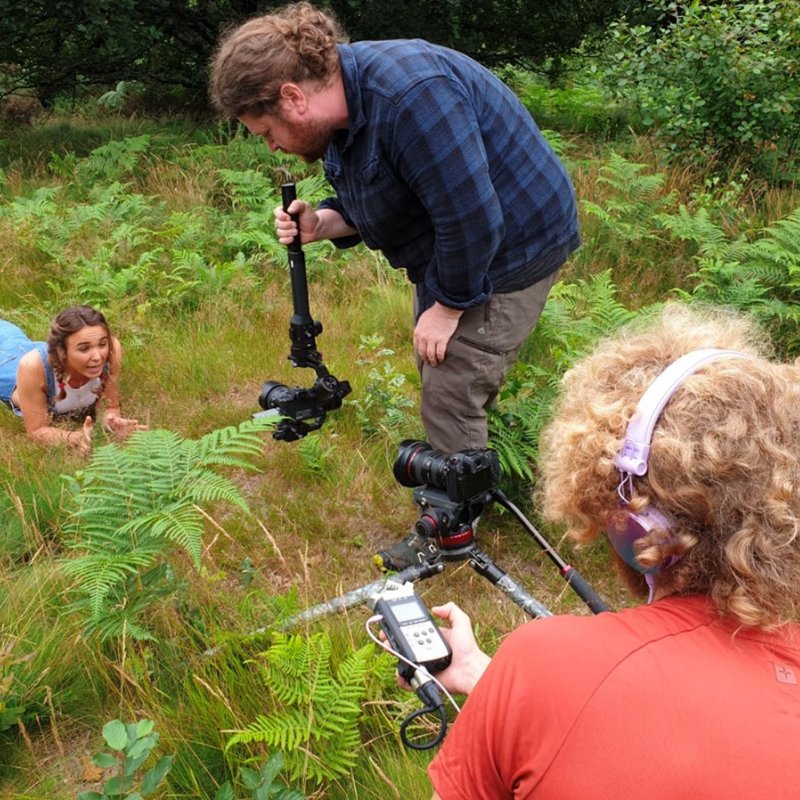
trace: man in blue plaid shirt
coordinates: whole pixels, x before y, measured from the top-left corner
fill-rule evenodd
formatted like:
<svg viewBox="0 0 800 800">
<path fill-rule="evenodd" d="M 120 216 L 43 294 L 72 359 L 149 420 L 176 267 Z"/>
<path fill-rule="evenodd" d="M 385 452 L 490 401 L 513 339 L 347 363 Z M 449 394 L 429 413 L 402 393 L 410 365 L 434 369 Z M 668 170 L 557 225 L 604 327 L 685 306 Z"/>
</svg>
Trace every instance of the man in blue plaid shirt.
<svg viewBox="0 0 800 800">
<path fill-rule="evenodd" d="M 301 243 L 329 239 L 342 248 L 362 243 L 382 251 L 393 267 L 405 269 L 416 289 L 414 345 L 422 382 L 421 414 L 429 442 L 437 451 L 452 452 L 487 445 L 487 408 L 494 399 L 525 338 L 534 327 L 561 266 L 579 245 L 575 196 L 569 177 L 520 100 L 493 74 L 463 54 L 416 39 L 347 43 L 334 18 L 306 3 L 295 3 L 273 14 L 252 19 L 222 39 L 212 64 L 212 96 L 217 107 L 266 141 L 271 149 L 295 154 L 307 162 L 323 159 L 325 174 L 336 194 L 315 208 L 301 199 L 275 213 L 279 241 L 289 245 L 298 232 L 290 214 L 299 216 Z M 378 554 L 384 568 L 399 569 L 431 553 L 429 543 L 413 538 Z"/>
</svg>

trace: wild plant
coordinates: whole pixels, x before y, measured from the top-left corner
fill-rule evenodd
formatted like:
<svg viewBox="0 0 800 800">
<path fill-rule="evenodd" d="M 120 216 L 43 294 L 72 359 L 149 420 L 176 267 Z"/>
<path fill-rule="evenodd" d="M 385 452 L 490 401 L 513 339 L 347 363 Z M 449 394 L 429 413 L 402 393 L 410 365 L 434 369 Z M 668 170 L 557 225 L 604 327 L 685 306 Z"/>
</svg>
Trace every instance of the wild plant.
<svg viewBox="0 0 800 800">
<path fill-rule="evenodd" d="M 110 110 L 121 111 L 124 105 L 131 97 L 141 93 L 143 86 L 135 82 L 125 81 L 119 81 L 114 89 L 108 91 L 101 95 L 97 100 L 97 104 Z"/>
<path fill-rule="evenodd" d="M 512 88 L 540 126 L 552 126 L 564 130 L 608 134 L 621 129 L 627 122 L 627 112 L 619 103 L 610 103 L 602 88 L 590 77 L 579 76 L 570 80 L 569 86 L 554 86 L 545 76 L 520 67 L 508 65 L 496 71 L 501 79 Z M 559 156 L 565 153 L 558 145 L 565 141 L 561 135 L 551 130 L 542 131 Z"/>
<path fill-rule="evenodd" d="M 151 138 L 148 134 L 110 141 L 93 150 L 89 156 L 78 165 L 77 175 L 80 181 L 84 185 L 90 186 L 97 182 L 108 183 L 115 181 L 122 181 L 135 177 L 145 154 L 151 149 Z"/>
<path fill-rule="evenodd" d="M 273 713 L 257 716 L 256 720 L 242 730 L 234 732 L 226 744 L 226 752 L 237 745 L 256 743 L 264 745 L 283 754 L 290 780 L 307 782 L 318 785 L 348 774 L 357 762 L 361 746 L 359 724 L 362 713 L 360 703 L 366 692 L 365 682 L 374 658 L 374 647 L 366 645 L 351 653 L 334 668 L 331 662 L 331 643 L 328 633 L 320 632 L 307 636 L 276 633 L 270 648 L 258 657 L 265 689 L 265 703 Z"/>
<path fill-rule="evenodd" d="M 15 691 L 14 683 L 16 679 L 11 667 L 18 662 L 13 653 L 15 643 L 13 639 L 4 637 L 0 642 L 0 732 L 4 731 L 15 725 L 25 712 L 25 706 Z"/>
<path fill-rule="evenodd" d="M 152 767 L 140 775 L 140 770 L 159 743 L 159 734 L 154 730 L 155 724 L 152 720 L 145 719 L 126 724 L 118 720 L 109 721 L 102 729 L 102 736 L 111 752 L 104 751 L 96 753 L 90 762 L 102 771 L 113 770 L 115 774 L 103 782 L 102 791 L 85 791 L 78 794 L 77 800 L 139 800 L 155 793 L 172 767 L 174 756 L 164 756 Z"/>
<path fill-rule="evenodd" d="M 49 172 L 58 177 L 66 181 L 72 181 L 75 177 L 79 160 L 77 156 L 74 152 L 70 152 L 62 154 L 55 152 L 51 152 L 49 161 L 47 167 Z"/>
<path fill-rule="evenodd" d="M 70 548 L 78 554 L 62 561 L 65 573 L 75 579 L 76 607 L 86 618 L 86 628 L 106 640 L 126 636 L 142 640 L 154 638 L 142 617 L 158 598 L 172 594 L 177 588 L 170 556 L 176 551 L 187 554 L 195 568 L 199 568 L 206 521 L 212 518 L 203 506 L 225 502 L 248 514 L 248 506 L 237 485 L 229 478 L 213 470 L 217 467 L 255 469 L 251 459 L 261 454 L 263 448 L 262 433 L 272 427 L 272 420 L 259 419 L 211 432 L 197 440 L 183 439 L 174 432 L 162 430 L 144 431 L 133 435 L 125 447 L 114 443 L 96 449 L 89 465 L 68 481 L 73 491 L 72 510 L 64 526 Z"/>
<path fill-rule="evenodd" d="M 278 204 L 280 200 L 272 183 L 262 171 L 254 169 L 236 170 L 220 168 L 218 172 L 223 186 L 225 195 L 234 211 L 264 210 Z"/>
<path fill-rule="evenodd" d="M 408 412 L 415 404 L 409 395 L 409 386 L 405 374 L 399 371 L 392 359 L 396 355 L 393 350 L 383 346 L 383 337 L 376 334 L 362 336 L 359 348 L 360 356 L 356 363 L 369 368 L 366 384 L 355 399 L 350 404 L 355 410 L 358 421 L 365 436 L 369 437 L 384 436 L 395 438 L 397 433 L 410 426 L 410 416 Z"/>
<path fill-rule="evenodd" d="M 38 187 L 30 197 L 16 197 L 6 205 L 0 205 L 0 218 L 5 218 L 14 223 L 29 223 L 33 224 L 43 221 L 58 210 L 58 205 L 56 198 L 60 190 L 56 187 Z"/>
<path fill-rule="evenodd" d="M 746 215 L 742 205 L 742 200 L 751 183 L 751 177 L 747 171 L 737 174 L 724 181 L 720 175 L 712 175 L 704 178 L 702 187 L 697 187 L 691 192 L 689 206 L 694 210 L 706 209 L 712 217 L 724 225 L 726 229 L 737 228 L 742 222 Z"/>
<path fill-rule="evenodd" d="M 538 458 L 538 445 L 541 432 L 552 412 L 561 376 L 600 338 L 636 316 L 617 299 L 618 290 L 612 280 L 610 272 L 606 272 L 572 283 L 557 283 L 551 292 L 540 319 L 523 350 L 521 362 L 513 369 L 501 391 L 497 403 L 489 411 L 489 445 L 496 450 L 505 476 L 530 482 L 534 479 L 534 466 Z"/>
<path fill-rule="evenodd" d="M 631 241 L 656 240 L 660 237 L 655 218 L 674 204 L 675 193 L 664 193 L 665 175 L 661 173 L 643 174 L 646 164 L 630 162 L 617 153 L 612 152 L 607 162 L 601 168 L 597 182 L 611 189 L 611 195 L 599 203 L 585 199 L 580 202 L 584 211 L 599 219 L 614 240 Z"/>
<path fill-rule="evenodd" d="M 249 792 L 252 800 L 268 800 L 273 797 L 277 800 L 305 800 L 306 795 L 296 789 L 287 787 L 280 783 L 277 778 L 284 765 L 283 753 L 277 752 L 265 760 L 260 769 L 256 770 L 245 767 L 241 767 L 239 771 L 239 780 Z M 233 786 L 230 781 L 226 781 L 219 789 L 215 796 L 214 800 L 237 800 Z"/>
<path fill-rule="evenodd" d="M 332 481 L 333 476 L 332 472 L 334 463 L 334 448 L 326 443 L 325 436 L 312 433 L 299 441 L 296 447 L 301 462 L 303 474 Z"/>
<path fill-rule="evenodd" d="M 797 45 L 800 22 L 794 4 L 775 0 L 726 4 L 676 3 L 671 0 L 660 0 L 652 4 L 661 18 L 658 24 L 649 27 L 622 22 L 611 24 L 604 69 L 598 71 L 612 97 L 630 103 L 637 109 L 641 125 L 651 127 L 674 155 L 696 161 L 714 159 L 721 165 L 744 161 L 765 174 L 792 181 L 800 130 L 796 114 L 790 112 L 800 98 L 797 81 L 786 77 L 796 75 L 798 59 Z"/>
<path fill-rule="evenodd" d="M 800 208 L 761 231 L 752 241 L 741 235 L 730 239 L 720 224 L 713 220 L 703 207 L 694 216 L 684 207 L 675 215 L 662 217 L 661 224 L 677 238 L 697 245 L 696 261 L 698 268 L 692 277 L 697 282 L 691 290 L 675 290 L 680 297 L 721 305 L 726 305 L 750 312 L 765 322 L 779 348 L 788 356 L 796 356 L 800 351 L 800 217 Z"/>
</svg>

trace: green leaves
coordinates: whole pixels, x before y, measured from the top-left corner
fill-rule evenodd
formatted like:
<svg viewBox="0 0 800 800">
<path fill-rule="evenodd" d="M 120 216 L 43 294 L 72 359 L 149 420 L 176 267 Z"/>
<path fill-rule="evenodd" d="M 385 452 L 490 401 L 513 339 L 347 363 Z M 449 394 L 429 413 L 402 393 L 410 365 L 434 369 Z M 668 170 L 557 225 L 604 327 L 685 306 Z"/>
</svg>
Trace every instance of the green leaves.
<svg viewBox="0 0 800 800">
<path fill-rule="evenodd" d="M 145 797 L 154 793 L 163 781 L 172 766 L 174 756 L 163 757 L 142 776 L 138 791 L 129 792 L 137 785 L 139 771 L 159 742 L 159 735 L 154 730 L 154 722 L 147 718 L 134 723 L 126 724 L 119 720 L 112 720 L 103 727 L 102 734 L 107 745 L 116 755 L 105 752 L 96 753 L 92 758 L 92 763 L 104 770 L 115 769 L 117 774 L 111 776 L 103 783 L 102 792 L 90 791 L 80 793 L 77 800 L 110 800 L 124 798 L 124 800 L 141 800 Z"/>
<path fill-rule="evenodd" d="M 800 22 L 795 4 L 779 2 L 689 3 L 676 4 L 664 0 L 654 5 L 665 14 L 661 24 L 650 28 L 622 23 L 611 25 L 604 79 L 612 96 L 628 101 L 638 112 L 641 125 L 654 126 L 656 134 L 679 156 L 697 161 L 711 157 L 727 163 L 750 164 L 763 174 L 790 180 L 793 172 L 785 156 L 795 153 L 800 127 L 796 109 L 800 100 L 800 82 L 796 79 L 800 66 Z"/>
<path fill-rule="evenodd" d="M 317 783 L 346 775 L 356 763 L 360 742 L 358 723 L 361 716 L 360 702 L 366 692 L 365 681 L 374 649 L 368 645 L 350 654 L 336 669 L 332 668 L 330 639 L 325 632 L 306 637 L 276 633 L 273 646 L 263 655 L 263 680 L 276 711 L 269 715 L 259 715 L 253 723 L 233 735 L 226 744 L 226 751 L 237 744 L 260 743 L 279 750 L 285 759 L 291 780 L 303 776 Z"/>
<path fill-rule="evenodd" d="M 537 460 L 540 434 L 552 412 L 561 376 L 603 336 L 635 317 L 635 312 L 628 310 L 618 299 L 618 290 L 613 281 L 609 270 L 573 283 L 557 283 L 551 292 L 540 319 L 527 344 L 536 354 L 528 363 L 520 362 L 512 369 L 502 390 L 497 405 L 489 409 L 490 446 L 497 451 L 504 476 L 530 483 L 535 478 L 533 468 Z"/>
<path fill-rule="evenodd" d="M 117 751 L 123 750 L 128 745 L 128 738 L 127 731 L 123 723 L 118 720 L 113 720 L 105 725 L 102 732 L 103 737 L 110 748 Z M 105 765 L 110 767 L 110 764 Z"/>
<path fill-rule="evenodd" d="M 269 419 L 260 418 L 209 433 L 198 440 L 183 439 L 174 432 L 162 430 L 145 431 L 133 434 L 126 446 L 111 444 L 98 448 L 74 485 L 73 508 L 65 526 L 72 549 L 80 554 L 62 562 L 65 573 L 75 578 L 77 595 L 89 604 L 89 627 L 105 639 L 125 634 L 139 639 L 151 637 L 143 621 L 147 607 L 165 594 L 164 589 L 175 585 L 170 571 L 159 568 L 175 549 L 182 550 L 199 568 L 206 518 L 203 507 L 225 502 L 249 514 L 247 503 L 235 483 L 212 469 L 217 466 L 254 469 L 251 459 L 260 454 L 263 447 L 262 435 L 275 424 Z M 84 608 L 80 600 L 75 608 Z"/>
<path fill-rule="evenodd" d="M 278 800 L 305 800 L 305 795 L 295 789 L 286 787 L 276 779 L 284 764 L 284 756 L 279 752 L 275 752 L 267 759 L 258 771 L 245 767 L 240 768 L 239 776 L 244 786 L 250 793 L 250 797 L 254 800 L 267 800 L 271 798 Z M 216 793 L 214 800 L 235 800 L 234 790 L 230 782 L 225 782 Z"/>
</svg>

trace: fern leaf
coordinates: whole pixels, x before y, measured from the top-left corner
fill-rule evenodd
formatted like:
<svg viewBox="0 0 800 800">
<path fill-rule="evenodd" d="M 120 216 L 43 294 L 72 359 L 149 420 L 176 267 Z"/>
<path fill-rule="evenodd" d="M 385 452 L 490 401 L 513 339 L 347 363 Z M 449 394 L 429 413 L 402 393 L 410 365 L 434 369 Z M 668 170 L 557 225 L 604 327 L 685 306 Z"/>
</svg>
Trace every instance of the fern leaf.
<svg viewBox="0 0 800 800">
<path fill-rule="evenodd" d="M 158 554 L 158 548 L 141 548 L 137 551 L 122 554 L 110 553 L 92 553 L 64 562 L 64 572 L 80 581 L 82 592 L 88 596 L 93 617 L 99 616 L 105 599 L 113 587 L 117 585 L 131 575 L 136 574 L 139 570 L 151 566 Z"/>
<path fill-rule="evenodd" d="M 179 487 L 179 493 L 194 502 L 201 505 L 208 503 L 225 502 L 237 507 L 245 513 L 249 513 L 249 508 L 238 487 L 229 478 L 204 469 L 196 469 L 187 477 L 186 486 Z"/>
</svg>

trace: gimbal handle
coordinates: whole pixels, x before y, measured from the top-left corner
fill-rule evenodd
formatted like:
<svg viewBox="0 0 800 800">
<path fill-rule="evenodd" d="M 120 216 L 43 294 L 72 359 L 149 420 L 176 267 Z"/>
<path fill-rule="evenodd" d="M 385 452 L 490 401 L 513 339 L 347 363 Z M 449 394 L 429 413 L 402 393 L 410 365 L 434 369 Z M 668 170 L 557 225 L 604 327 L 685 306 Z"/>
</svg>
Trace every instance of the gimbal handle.
<svg viewBox="0 0 800 800">
<path fill-rule="evenodd" d="M 316 347 L 315 337 L 322 332 L 322 324 L 310 316 L 305 256 L 302 249 L 298 214 L 290 215 L 297 225 L 298 231 L 292 242 L 287 247 L 294 314 L 290 320 L 290 333 L 291 346 L 289 359 L 295 367 L 312 367 L 321 375 L 326 375 L 327 371 L 322 363 L 322 357 Z M 286 212 L 296 197 L 296 187 L 294 183 L 281 184 L 282 207 Z"/>
</svg>

